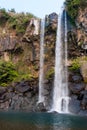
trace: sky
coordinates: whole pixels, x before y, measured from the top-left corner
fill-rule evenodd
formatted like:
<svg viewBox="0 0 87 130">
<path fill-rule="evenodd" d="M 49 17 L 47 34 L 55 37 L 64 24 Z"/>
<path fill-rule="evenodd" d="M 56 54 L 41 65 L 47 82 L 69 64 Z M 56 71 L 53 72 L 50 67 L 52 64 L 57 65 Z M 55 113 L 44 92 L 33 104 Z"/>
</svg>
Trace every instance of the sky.
<svg viewBox="0 0 87 130">
<path fill-rule="evenodd" d="M 44 18 L 46 14 L 50 14 L 54 12 L 59 13 L 59 11 L 64 1 L 65 0 L 0 0 L 0 7 L 3 8 L 8 9 L 6 10 L 10 9 L 9 10 L 13 8 L 17 11 L 15 12 L 29 12 L 40 18 Z"/>
</svg>

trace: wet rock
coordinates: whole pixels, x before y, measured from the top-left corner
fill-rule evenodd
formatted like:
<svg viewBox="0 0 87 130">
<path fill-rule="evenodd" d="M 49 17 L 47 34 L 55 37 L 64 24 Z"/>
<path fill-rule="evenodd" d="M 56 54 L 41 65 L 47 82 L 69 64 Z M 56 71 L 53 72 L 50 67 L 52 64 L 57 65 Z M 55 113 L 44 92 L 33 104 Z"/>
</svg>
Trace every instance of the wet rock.
<svg viewBox="0 0 87 130">
<path fill-rule="evenodd" d="M 81 102 L 82 109 L 85 110 L 86 109 L 87 111 L 87 91 L 83 91 L 83 93 L 81 93 L 83 96 L 83 98 Z"/>
<path fill-rule="evenodd" d="M 87 116 L 87 110 L 81 110 L 78 114 L 82 116 Z"/>
<path fill-rule="evenodd" d="M 31 98 L 25 97 L 24 97 L 21 104 L 21 109 L 20 107 L 21 110 L 31 112 L 36 111 L 36 107 L 37 99 L 38 99 L 37 95 L 35 96 L 33 96 L 31 101 Z"/>
<path fill-rule="evenodd" d="M 72 97 L 69 104 L 69 111 L 72 113 L 78 114 L 81 108 L 80 105 L 80 101 L 78 100 L 74 97 Z"/>
<path fill-rule="evenodd" d="M 81 103 L 82 108 L 83 110 L 87 109 L 87 98 L 84 98 Z"/>
<path fill-rule="evenodd" d="M 46 112 L 47 111 L 43 102 L 39 103 L 38 104 L 36 107 L 35 111 L 40 112 Z"/>
<path fill-rule="evenodd" d="M 11 111 L 12 110 L 20 110 L 21 103 L 23 99 L 23 97 L 19 98 L 19 97 L 20 96 L 16 95 L 12 98 L 10 106 Z"/>
<path fill-rule="evenodd" d="M 44 96 L 50 95 L 49 94 L 49 92 L 46 88 L 44 91 Z"/>
<path fill-rule="evenodd" d="M 44 89 L 48 90 L 49 92 L 50 86 L 49 84 L 48 84 L 44 84 Z"/>
<path fill-rule="evenodd" d="M 69 87 L 72 93 L 77 94 L 78 94 L 83 90 L 85 89 L 85 85 L 82 81 L 81 83 L 71 83 L 70 82 Z"/>
</svg>

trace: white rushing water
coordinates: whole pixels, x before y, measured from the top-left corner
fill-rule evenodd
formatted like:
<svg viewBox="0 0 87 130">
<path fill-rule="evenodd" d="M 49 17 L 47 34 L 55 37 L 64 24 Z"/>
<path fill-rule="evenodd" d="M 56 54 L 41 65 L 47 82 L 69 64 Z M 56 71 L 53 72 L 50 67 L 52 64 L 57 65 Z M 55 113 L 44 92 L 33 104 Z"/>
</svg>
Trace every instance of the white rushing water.
<svg viewBox="0 0 87 130">
<path fill-rule="evenodd" d="M 67 54 L 67 20 L 66 11 L 64 11 L 65 15 L 64 16 L 64 28 L 62 31 L 62 28 L 63 20 L 62 22 L 63 10 L 60 15 L 58 17 L 58 25 L 57 30 L 56 43 L 55 58 L 55 70 L 54 85 L 53 100 L 52 112 L 53 111 L 55 111 L 61 113 L 67 113 L 69 112 L 68 107 L 69 102 L 68 89 L 68 77 L 67 62 L 67 57 L 68 59 Z M 62 38 L 62 32 L 64 30 L 64 39 L 63 41 Z M 64 40 L 64 45 L 63 46 L 63 42 Z"/>
<path fill-rule="evenodd" d="M 43 18 L 41 21 L 41 25 L 40 38 L 40 66 L 39 79 L 39 94 L 38 103 L 44 102 L 44 88 L 43 84 L 44 76 L 44 37 L 45 25 L 45 21 Z"/>
</svg>

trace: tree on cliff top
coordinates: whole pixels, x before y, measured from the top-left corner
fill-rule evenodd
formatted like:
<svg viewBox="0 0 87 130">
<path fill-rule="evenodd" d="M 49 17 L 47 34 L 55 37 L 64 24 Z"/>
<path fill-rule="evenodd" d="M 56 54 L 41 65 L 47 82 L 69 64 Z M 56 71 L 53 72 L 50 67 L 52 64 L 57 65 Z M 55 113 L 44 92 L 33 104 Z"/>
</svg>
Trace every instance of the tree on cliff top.
<svg viewBox="0 0 87 130">
<path fill-rule="evenodd" d="M 68 13 L 70 15 L 72 19 L 75 19 L 78 14 L 78 10 L 79 8 L 83 8 L 83 10 L 86 6 L 87 8 L 87 0 L 66 0 L 66 4 Z"/>
</svg>

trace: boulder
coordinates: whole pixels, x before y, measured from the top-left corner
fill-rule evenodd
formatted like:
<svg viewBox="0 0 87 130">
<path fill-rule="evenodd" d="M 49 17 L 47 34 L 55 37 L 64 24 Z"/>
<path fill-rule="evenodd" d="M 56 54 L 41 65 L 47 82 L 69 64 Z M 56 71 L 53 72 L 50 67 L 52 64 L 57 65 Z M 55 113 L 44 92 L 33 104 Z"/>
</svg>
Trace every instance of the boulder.
<svg viewBox="0 0 87 130">
<path fill-rule="evenodd" d="M 81 91 L 85 89 L 85 85 L 82 81 L 81 83 L 69 83 L 69 87 L 72 93 L 76 94 L 80 94 Z"/>
<path fill-rule="evenodd" d="M 72 96 L 69 104 L 69 110 L 71 113 L 78 114 L 81 108 L 80 105 L 80 101 L 75 98 L 77 97 Z"/>
<path fill-rule="evenodd" d="M 24 93 L 30 90 L 31 90 L 30 86 L 23 81 L 19 83 L 18 83 L 16 87 L 15 88 L 16 91 L 22 93 Z"/>
<path fill-rule="evenodd" d="M 86 109 L 87 111 L 87 91 L 83 91 L 81 94 L 83 95 L 83 98 L 81 102 L 82 109 L 85 110 Z"/>
<path fill-rule="evenodd" d="M 6 103 L 0 103 L 0 109 L 2 110 L 6 110 L 6 112 L 9 108 L 9 101 L 4 102 Z"/>
<path fill-rule="evenodd" d="M 13 96 L 11 101 L 10 108 L 12 110 L 20 110 L 21 100 L 20 100 L 18 95 L 17 94 Z"/>
<path fill-rule="evenodd" d="M 40 112 L 46 112 L 46 110 L 45 106 L 43 102 L 41 102 L 37 104 L 36 109 L 35 111 Z"/>
<path fill-rule="evenodd" d="M 78 83 L 82 81 L 83 81 L 83 79 L 81 75 L 81 74 L 78 73 L 77 75 L 77 73 L 69 72 L 69 82 L 73 82 Z"/>
<path fill-rule="evenodd" d="M 78 83 L 82 81 L 82 77 L 79 75 L 76 75 L 72 76 L 72 81 L 76 83 Z"/>
<path fill-rule="evenodd" d="M 78 114 L 82 116 L 87 116 L 87 110 L 81 110 Z"/>
</svg>

